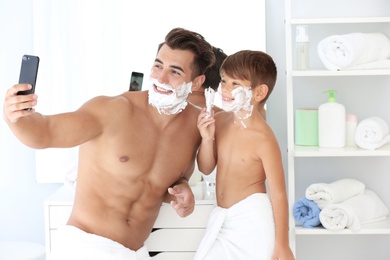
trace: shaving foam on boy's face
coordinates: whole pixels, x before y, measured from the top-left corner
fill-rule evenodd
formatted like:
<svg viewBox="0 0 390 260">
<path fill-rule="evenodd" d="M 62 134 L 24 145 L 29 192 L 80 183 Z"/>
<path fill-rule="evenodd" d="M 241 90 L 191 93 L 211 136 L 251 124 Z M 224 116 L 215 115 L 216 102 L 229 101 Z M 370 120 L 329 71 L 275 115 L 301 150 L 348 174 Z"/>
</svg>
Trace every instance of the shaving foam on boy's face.
<svg viewBox="0 0 390 260">
<path fill-rule="evenodd" d="M 243 121 L 252 115 L 253 105 L 250 104 L 252 97 L 252 91 L 250 87 L 240 86 L 232 90 L 231 94 L 233 98 L 229 99 L 223 97 L 221 83 L 218 88 L 218 92 L 221 96 L 222 104 L 221 108 L 225 111 L 234 113 L 235 117 L 245 129 L 247 127 Z"/>
<path fill-rule="evenodd" d="M 221 95 L 222 99 L 222 109 L 228 112 L 238 112 L 241 110 L 251 111 L 251 104 L 250 104 L 252 97 L 252 91 L 250 87 L 240 86 L 232 90 L 231 94 L 232 98 L 229 100 L 223 97 L 221 83 L 218 88 L 218 93 Z"/>
<path fill-rule="evenodd" d="M 159 83 L 157 79 L 150 78 L 150 84 L 148 94 L 149 92 L 149 104 L 156 108 L 160 114 L 170 115 L 177 114 L 183 110 L 187 105 L 187 100 L 189 93 L 191 93 L 192 82 L 186 83 L 185 82 L 177 88 L 173 88 L 171 85 L 167 84 Z M 155 86 L 157 89 L 156 91 Z"/>
</svg>

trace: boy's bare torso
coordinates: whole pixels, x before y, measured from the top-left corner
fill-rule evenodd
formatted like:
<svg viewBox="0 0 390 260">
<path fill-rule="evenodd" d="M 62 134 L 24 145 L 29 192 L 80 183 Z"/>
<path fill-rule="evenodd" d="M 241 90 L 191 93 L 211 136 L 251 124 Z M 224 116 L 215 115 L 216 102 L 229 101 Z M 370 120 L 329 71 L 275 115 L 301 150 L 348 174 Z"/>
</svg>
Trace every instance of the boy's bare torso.
<svg viewBox="0 0 390 260">
<path fill-rule="evenodd" d="M 234 123 L 234 118 L 232 113 L 221 113 L 216 120 L 216 139 L 218 159 L 217 170 L 217 200 L 218 206 L 225 208 L 229 208 L 238 202 L 255 193 L 266 193 L 265 180 L 266 179 L 263 162 L 261 158 L 262 146 L 265 141 L 265 137 L 269 134 L 269 128 L 264 119 L 258 114 L 255 119 L 249 127 L 243 128 L 238 122 Z"/>
<path fill-rule="evenodd" d="M 106 127 L 101 136 L 80 146 L 80 162 L 78 174 L 77 187 L 73 210 L 68 224 L 73 225 L 85 231 L 106 237 L 118 242 L 133 250 L 138 250 L 143 244 L 149 235 L 158 213 L 168 188 L 185 174 L 190 167 L 200 141 L 200 137 L 196 124 L 196 118 L 199 112 L 193 107 L 182 112 L 172 120 L 161 120 L 162 116 L 147 103 L 147 92 L 139 92 L 131 95 L 123 94 L 120 101 L 111 101 L 113 106 L 103 113 L 102 118 Z M 129 103 L 127 99 L 131 100 L 132 106 L 129 107 Z M 129 117 L 127 121 L 122 120 Z"/>
</svg>

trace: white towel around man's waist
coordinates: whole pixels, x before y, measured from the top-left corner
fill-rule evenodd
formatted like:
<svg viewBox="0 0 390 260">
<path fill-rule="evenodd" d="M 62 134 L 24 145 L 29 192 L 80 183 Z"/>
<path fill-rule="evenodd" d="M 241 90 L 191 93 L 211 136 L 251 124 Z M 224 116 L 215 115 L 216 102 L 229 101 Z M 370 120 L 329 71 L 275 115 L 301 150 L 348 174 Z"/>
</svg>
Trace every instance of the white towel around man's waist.
<svg viewBox="0 0 390 260">
<path fill-rule="evenodd" d="M 355 179 L 341 179 L 330 183 L 315 183 L 310 185 L 306 190 L 305 194 L 306 198 L 315 202 L 321 210 L 328 205 L 341 202 L 352 197 L 364 193 L 365 185 L 361 182 Z"/>
<path fill-rule="evenodd" d="M 323 39 L 319 42 L 317 50 L 320 58 L 325 67 L 330 70 L 355 69 L 385 69 L 390 68 L 390 41 L 387 36 L 381 33 L 361 33 L 357 32 L 343 35 L 332 35 Z"/>
<path fill-rule="evenodd" d="M 145 245 L 136 251 L 131 250 L 119 243 L 107 238 L 93 234 L 88 233 L 71 225 L 66 225 L 59 228 L 56 232 L 56 240 L 57 238 L 56 246 L 52 248 L 50 259 L 57 260 L 123 260 L 151 260 L 149 253 Z"/>
<path fill-rule="evenodd" d="M 194 260 L 235 260 L 239 259 L 252 260 L 270 260 L 273 253 L 275 240 L 275 227 L 271 202 L 267 194 L 259 193 L 251 195 L 227 209 L 225 208 L 217 207 L 211 212 L 205 234 L 199 246 Z"/>
<path fill-rule="evenodd" d="M 382 146 L 390 141 L 389 128 L 385 120 L 379 117 L 370 117 L 365 119 L 364 119 L 359 122 L 355 131 L 355 142 L 360 148 L 370 150 L 374 150 Z"/>
<path fill-rule="evenodd" d="M 340 203 L 329 205 L 322 209 L 320 213 L 320 222 L 326 229 L 333 230 L 341 230 L 347 228 L 353 231 L 359 231 L 361 228 L 361 224 L 384 220 L 389 213 L 389 210 L 375 192 L 365 189 L 364 193 L 353 197 Z"/>
</svg>

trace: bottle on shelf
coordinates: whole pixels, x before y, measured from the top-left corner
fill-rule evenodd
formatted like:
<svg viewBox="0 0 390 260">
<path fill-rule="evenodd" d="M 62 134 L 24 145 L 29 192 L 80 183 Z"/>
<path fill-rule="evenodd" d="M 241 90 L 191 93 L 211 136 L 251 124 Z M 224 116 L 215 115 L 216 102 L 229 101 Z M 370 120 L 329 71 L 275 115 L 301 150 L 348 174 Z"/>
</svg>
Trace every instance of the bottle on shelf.
<svg viewBox="0 0 390 260">
<path fill-rule="evenodd" d="M 327 102 L 320 105 L 318 109 L 318 129 L 319 147 L 328 148 L 341 148 L 345 146 L 346 140 L 346 111 L 344 105 L 336 102 L 335 94 L 336 90 L 329 90 L 323 92 L 328 94 L 328 98 Z"/>
<path fill-rule="evenodd" d="M 357 116 L 354 114 L 350 114 L 349 112 L 346 116 L 346 146 L 352 147 L 356 147 L 357 146 L 355 140 L 355 133 L 357 126 L 358 122 L 357 121 Z"/>
<path fill-rule="evenodd" d="M 308 70 L 309 68 L 309 46 L 308 27 L 305 25 L 298 25 L 296 28 L 296 50 L 297 66 L 297 70 Z"/>
</svg>

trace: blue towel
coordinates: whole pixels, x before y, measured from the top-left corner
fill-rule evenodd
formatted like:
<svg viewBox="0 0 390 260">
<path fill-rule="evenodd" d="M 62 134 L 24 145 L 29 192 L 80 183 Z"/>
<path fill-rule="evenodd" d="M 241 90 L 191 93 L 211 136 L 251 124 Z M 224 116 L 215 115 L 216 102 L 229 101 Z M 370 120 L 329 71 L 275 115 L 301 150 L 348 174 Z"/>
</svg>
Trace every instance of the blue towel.
<svg viewBox="0 0 390 260">
<path fill-rule="evenodd" d="M 317 204 L 311 200 L 310 200 L 305 197 L 303 197 L 294 203 L 293 208 L 293 214 L 295 219 L 298 223 L 303 225 L 304 228 L 312 228 L 320 225 L 321 223 L 319 217 L 320 211 L 321 211 Z"/>
</svg>

